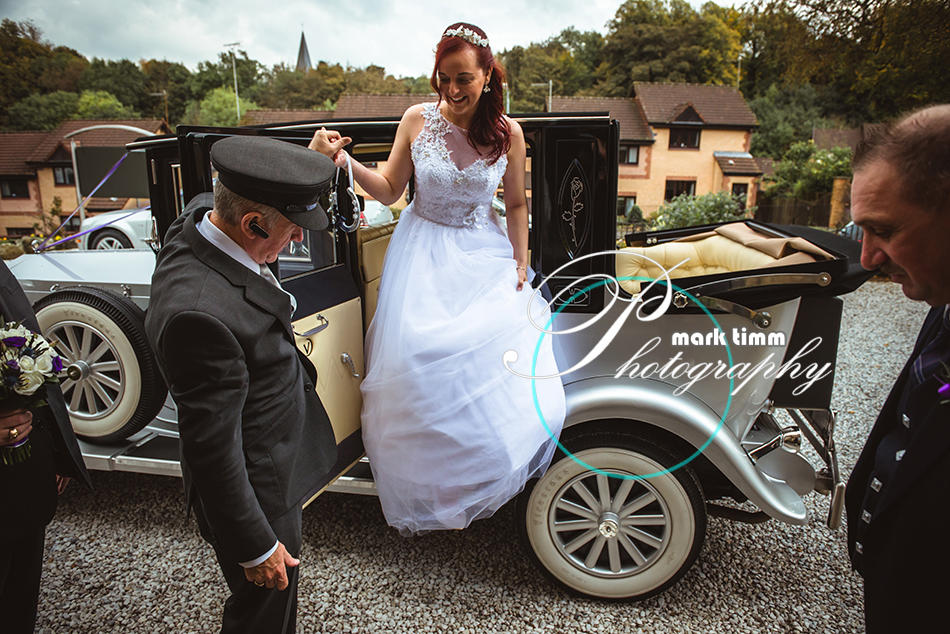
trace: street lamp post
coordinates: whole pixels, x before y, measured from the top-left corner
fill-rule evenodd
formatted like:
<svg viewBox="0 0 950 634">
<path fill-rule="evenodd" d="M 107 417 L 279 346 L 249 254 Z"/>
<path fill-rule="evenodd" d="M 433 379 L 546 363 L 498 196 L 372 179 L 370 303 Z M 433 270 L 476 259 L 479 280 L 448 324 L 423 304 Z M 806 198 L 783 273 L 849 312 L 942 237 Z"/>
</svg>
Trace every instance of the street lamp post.
<svg viewBox="0 0 950 634">
<path fill-rule="evenodd" d="M 236 42 L 223 45 L 230 50 L 229 51 L 232 61 L 232 66 L 234 81 L 234 85 L 236 102 L 237 124 L 240 123 L 241 116 L 238 91 L 238 87 L 236 71 L 236 63 L 234 53 L 234 47 L 240 45 L 240 42 Z"/>
<path fill-rule="evenodd" d="M 150 96 L 156 97 L 161 95 L 164 99 L 165 115 L 165 120 L 166 124 L 170 125 L 168 113 L 167 90 L 164 89 L 160 92 L 150 93 Z"/>
<path fill-rule="evenodd" d="M 549 87 L 549 95 L 547 105 L 547 111 L 549 112 L 553 111 L 553 80 L 549 79 L 549 81 L 545 83 L 532 83 L 530 87 Z"/>
</svg>

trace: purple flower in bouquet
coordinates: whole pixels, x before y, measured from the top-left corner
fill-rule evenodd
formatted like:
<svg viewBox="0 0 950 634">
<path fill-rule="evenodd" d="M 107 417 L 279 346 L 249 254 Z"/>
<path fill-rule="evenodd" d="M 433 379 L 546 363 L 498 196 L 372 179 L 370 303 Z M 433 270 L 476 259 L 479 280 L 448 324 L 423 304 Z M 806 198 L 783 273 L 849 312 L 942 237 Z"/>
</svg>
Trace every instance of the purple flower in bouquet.
<svg viewBox="0 0 950 634">
<path fill-rule="evenodd" d="M 11 347 L 18 348 L 22 347 L 26 342 L 26 338 L 19 336 L 10 336 L 2 339 L 3 345 Z"/>
<path fill-rule="evenodd" d="M 45 406 L 46 385 L 59 382 L 58 375 L 63 369 L 62 359 L 56 354 L 54 347 L 40 335 L 22 327 L 21 323 L 7 323 L 0 330 L 0 411 L 7 412 Z M 30 457 L 30 441 L 27 437 L 20 443 L 0 448 L 0 456 L 4 464 L 15 464 Z"/>
</svg>

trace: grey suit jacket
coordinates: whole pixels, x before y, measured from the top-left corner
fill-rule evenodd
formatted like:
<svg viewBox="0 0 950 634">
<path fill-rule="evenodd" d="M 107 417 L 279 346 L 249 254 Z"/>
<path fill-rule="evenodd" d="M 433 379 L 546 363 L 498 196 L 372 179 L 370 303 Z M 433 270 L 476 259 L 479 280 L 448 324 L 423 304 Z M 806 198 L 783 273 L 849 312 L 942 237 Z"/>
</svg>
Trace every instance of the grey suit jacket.
<svg viewBox="0 0 950 634">
<path fill-rule="evenodd" d="M 207 208 L 187 209 L 169 230 L 153 276 L 146 329 L 171 395 L 177 404 L 186 500 L 189 505 L 198 497 L 222 549 L 237 562 L 253 560 L 271 548 L 278 539 L 268 523 L 295 507 L 333 466 L 337 453 L 332 427 L 315 390 L 316 373 L 311 363 L 297 350 L 292 333 L 289 298 L 277 288 L 219 250 L 201 235 L 195 224 Z"/>
</svg>

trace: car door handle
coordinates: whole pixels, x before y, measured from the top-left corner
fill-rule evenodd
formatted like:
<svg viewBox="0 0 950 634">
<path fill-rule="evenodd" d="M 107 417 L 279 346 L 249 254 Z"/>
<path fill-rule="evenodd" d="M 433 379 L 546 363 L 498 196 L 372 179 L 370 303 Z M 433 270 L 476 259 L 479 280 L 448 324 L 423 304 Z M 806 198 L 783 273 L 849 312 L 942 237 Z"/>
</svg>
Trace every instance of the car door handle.
<svg viewBox="0 0 950 634">
<path fill-rule="evenodd" d="M 314 335 L 326 329 L 329 325 L 329 321 L 322 315 L 318 314 L 316 318 L 323 322 L 314 328 L 303 333 L 298 333 L 294 331 L 295 335 L 302 338 L 306 338 Z"/>
<path fill-rule="evenodd" d="M 360 378 L 360 375 L 356 371 L 354 362 L 351 356 L 347 353 L 343 353 L 341 356 L 341 361 L 349 366 L 353 377 Z"/>
</svg>

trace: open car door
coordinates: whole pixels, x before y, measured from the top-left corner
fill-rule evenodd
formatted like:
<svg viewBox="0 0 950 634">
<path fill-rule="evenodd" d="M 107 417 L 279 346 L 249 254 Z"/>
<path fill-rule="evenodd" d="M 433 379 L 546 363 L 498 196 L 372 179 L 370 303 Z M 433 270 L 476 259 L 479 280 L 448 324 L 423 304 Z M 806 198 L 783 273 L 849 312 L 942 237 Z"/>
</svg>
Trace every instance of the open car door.
<svg viewBox="0 0 950 634">
<path fill-rule="evenodd" d="M 363 344 L 364 320 L 357 261 L 357 238 L 358 212 L 354 215 L 351 199 L 346 191 L 347 181 L 340 178 L 334 191 L 339 205 L 324 204 L 331 222 L 325 231 L 305 231 L 302 243 L 291 243 L 279 257 L 279 278 L 284 289 L 294 295 L 298 306 L 292 319 L 297 346 L 315 366 L 318 376 L 316 388 L 332 424 L 338 449 L 337 462 L 323 480 L 313 488 L 307 498 L 307 505 L 363 457 L 364 453 L 360 428 L 361 396 L 359 387 L 364 373 Z M 199 193 L 213 190 L 213 176 L 210 161 L 210 148 L 217 140 L 236 135 L 258 135 L 274 137 L 305 146 L 313 135 L 314 125 L 280 129 L 235 129 L 179 127 L 179 155 L 181 159 L 181 194 L 184 201 Z M 378 142 L 385 146 L 390 143 L 398 122 L 368 123 L 351 130 L 345 125 L 333 125 L 345 134 L 364 140 L 372 145 Z"/>
</svg>

